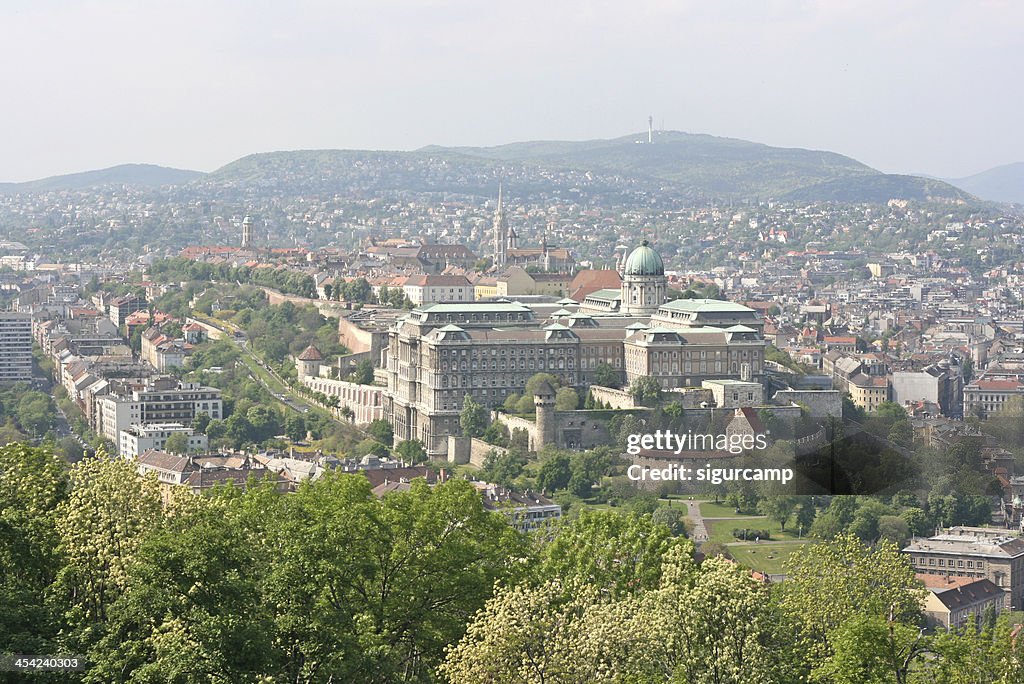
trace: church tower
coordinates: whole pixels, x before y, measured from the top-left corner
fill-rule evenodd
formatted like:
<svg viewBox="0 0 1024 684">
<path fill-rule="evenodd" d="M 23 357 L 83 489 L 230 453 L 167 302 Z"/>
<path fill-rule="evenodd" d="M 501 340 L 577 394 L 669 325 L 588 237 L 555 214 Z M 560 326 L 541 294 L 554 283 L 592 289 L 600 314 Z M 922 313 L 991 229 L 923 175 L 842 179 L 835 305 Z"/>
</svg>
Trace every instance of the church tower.
<svg viewBox="0 0 1024 684">
<path fill-rule="evenodd" d="M 242 237 L 241 248 L 248 248 L 253 246 L 253 221 L 251 216 L 246 215 L 243 220 L 242 225 Z"/>
<path fill-rule="evenodd" d="M 667 292 L 667 281 L 662 260 L 659 254 L 649 246 L 647 240 L 643 240 L 640 246 L 634 249 L 626 259 L 622 271 L 620 312 L 632 315 L 653 315 L 665 300 Z"/>
<path fill-rule="evenodd" d="M 501 185 L 499 185 L 499 192 L 496 211 L 495 212 L 493 221 L 494 241 L 494 247 L 493 262 L 495 266 L 504 267 L 507 261 L 507 251 L 509 238 L 507 221 L 504 211 Z"/>
</svg>

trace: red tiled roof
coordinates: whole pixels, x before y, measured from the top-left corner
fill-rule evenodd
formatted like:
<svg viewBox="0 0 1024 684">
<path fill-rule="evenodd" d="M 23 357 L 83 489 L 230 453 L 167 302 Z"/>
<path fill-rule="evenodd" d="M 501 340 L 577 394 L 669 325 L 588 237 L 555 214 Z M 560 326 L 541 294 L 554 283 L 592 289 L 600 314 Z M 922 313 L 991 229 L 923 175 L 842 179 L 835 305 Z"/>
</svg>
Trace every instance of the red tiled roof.
<svg viewBox="0 0 1024 684">
<path fill-rule="evenodd" d="M 303 361 L 318 361 L 323 359 L 322 355 L 316 347 L 312 345 L 310 345 L 299 355 L 298 360 Z"/>
</svg>

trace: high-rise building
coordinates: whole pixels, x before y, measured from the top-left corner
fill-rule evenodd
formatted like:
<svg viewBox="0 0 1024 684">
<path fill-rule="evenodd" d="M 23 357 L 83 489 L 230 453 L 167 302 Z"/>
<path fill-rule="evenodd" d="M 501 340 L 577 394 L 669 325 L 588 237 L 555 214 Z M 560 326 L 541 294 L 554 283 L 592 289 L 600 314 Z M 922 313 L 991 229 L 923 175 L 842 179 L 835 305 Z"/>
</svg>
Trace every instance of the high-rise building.
<svg viewBox="0 0 1024 684">
<path fill-rule="evenodd" d="M 17 312 L 0 312 L 0 382 L 25 381 L 31 380 L 32 374 L 32 319 L 30 314 Z"/>
</svg>

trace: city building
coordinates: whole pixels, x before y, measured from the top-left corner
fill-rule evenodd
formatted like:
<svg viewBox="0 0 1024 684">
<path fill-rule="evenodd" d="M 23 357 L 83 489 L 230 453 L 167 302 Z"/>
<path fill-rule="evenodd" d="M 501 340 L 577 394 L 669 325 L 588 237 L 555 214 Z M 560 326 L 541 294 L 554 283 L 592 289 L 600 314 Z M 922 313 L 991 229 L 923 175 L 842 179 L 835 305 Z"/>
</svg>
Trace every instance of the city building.
<svg viewBox="0 0 1024 684">
<path fill-rule="evenodd" d="M 897 371 L 892 374 L 892 400 L 902 406 L 912 405 L 922 401 L 938 405 L 943 416 L 958 418 L 963 416 L 963 378 L 958 369 L 947 362 L 943 364 L 933 364 L 920 371 Z"/>
<path fill-rule="evenodd" d="M 32 377 L 32 318 L 31 314 L 17 312 L 5 311 L 0 313 L 0 382 L 30 381 Z"/>
<path fill-rule="evenodd" d="M 902 551 L 908 554 L 915 572 L 920 573 L 965 577 L 989 580 L 1003 592 L 1003 609 L 1020 610 L 1024 603 L 1024 540 L 1004 530 L 985 528 L 963 527 L 951 527 L 941 534 L 923 539 L 915 539 Z"/>
<path fill-rule="evenodd" d="M 874 411 L 882 403 L 890 400 L 890 385 L 888 376 L 875 376 L 859 373 L 849 379 L 847 386 L 853 404 L 867 411 Z"/>
<path fill-rule="evenodd" d="M 1004 605 L 1004 592 L 987 579 L 981 579 L 917 573 L 915 577 L 929 589 L 923 603 L 923 613 L 927 624 L 930 628 L 951 629 L 963 629 L 972 619 L 979 622 L 988 610 L 997 615 L 1001 613 Z"/>
<path fill-rule="evenodd" d="M 141 476 L 152 475 L 156 477 L 166 500 L 171 487 L 177 486 L 184 487 L 193 494 L 201 494 L 215 487 L 228 485 L 244 489 L 250 480 L 271 481 L 279 491 L 288 491 L 289 483 L 282 475 L 255 463 L 251 456 L 230 454 L 226 455 L 186 456 L 173 455 L 159 450 L 151 450 L 137 456 L 138 471 Z"/>
<path fill-rule="evenodd" d="M 436 275 L 422 274 L 412 276 L 407 279 L 403 288 L 406 297 L 415 305 L 433 302 L 464 302 L 473 301 L 475 294 L 474 287 L 464 275 Z"/>
<path fill-rule="evenodd" d="M 582 306 L 567 298 L 554 303 L 489 302 L 437 303 L 418 307 L 396 322 L 390 331 L 382 370 L 388 381 L 384 396 L 384 417 L 394 425 L 396 440 L 419 439 L 433 456 L 445 453 L 448 435 L 460 435 L 459 416 L 466 395 L 489 408 L 501 406 L 508 396 L 522 394 L 529 378 L 540 371 L 557 376 L 562 385 L 583 390 L 593 383 L 596 370 L 604 364 L 620 371 L 627 384 L 646 376 L 656 378 L 664 389 L 699 387 L 704 380 L 727 379 L 759 383 L 764 377 L 764 342 L 759 333 L 763 326 L 755 310 L 731 302 L 714 300 L 687 300 L 689 304 L 662 301 L 667 289 L 661 258 L 645 243 L 626 259 L 621 288 L 603 300 L 615 304 L 606 308 Z M 618 311 L 623 300 L 631 313 Z M 662 327 L 651 327 L 651 320 L 659 320 Z"/>
<path fill-rule="evenodd" d="M 147 308 L 147 303 L 146 298 L 138 295 L 124 295 L 113 299 L 109 304 L 107 310 L 109 319 L 120 329 L 124 326 L 129 316 L 133 313 Z"/>
<path fill-rule="evenodd" d="M 120 438 L 118 442 L 120 455 L 125 458 L 135 459 L 141 454 L 151 450 L 164 450 L 167 441 L 172 435 L 179 434 L 185 435 L 188 441 L 187 452 L 192 454 L 206 452 L 209 444 L 206 434 L 196 434 L 192 428 L 179 423 L 152 423 L 150 424 L 135 424 L 120 432 Z"/>
<path fill-rule="evenodd" d="M 521 532 L 531 532 L 558 520 L 561 516 L 561 506 L 537 492 L 530 490 L 524 492 L 508 489 L 499 485 L 481 482 L 473 483 L 482 495 L 484 507 L 488 511 L 499 512 L 505 515 L 511 525 Z"/>
<path fill-rule="evenodd" d="M 148 378 L 144 385 L 129 391 L 116 390 L 95 400 L 94 430 L 115 444 L 120 445 L 120 433 L 134 424 L 173 423 L 190 424 L 198 414 L 205 414 L 215 420 L 224 418 L 221 390 L 193 383 L 179 382 L 173 378 Z"/>
<path fill-rule="evenodd" d="M 1001 410 L 1010 399 L 1016 397 L 1024 397 L 1024 380 L 1018 379 L 999 379 L 982 377 L 966 386 L 963 393 L 964 399 L 963 407 L 965 416 L 988 416 Z"/>
</svg>

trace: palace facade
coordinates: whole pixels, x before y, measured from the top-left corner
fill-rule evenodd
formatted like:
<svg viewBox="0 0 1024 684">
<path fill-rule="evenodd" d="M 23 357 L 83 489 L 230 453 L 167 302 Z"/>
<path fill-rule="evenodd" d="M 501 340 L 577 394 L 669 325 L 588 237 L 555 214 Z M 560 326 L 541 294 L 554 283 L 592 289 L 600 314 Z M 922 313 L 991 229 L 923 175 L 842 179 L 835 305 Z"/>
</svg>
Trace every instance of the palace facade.
<svg viewBox="0 0 1024 684">
<path fill-rule="evenodd" d="M 419 439 L 433 456 L 445 453 L 448 435 L 460 435 L 459 417 L 466 395 L 487 407 L 500 407 L 509 395 L 522 393 L 530 376 L 544 371 L 558 377 L 563 385 L 582 391 L 595 382 L 596 369 L 604 363 L 617 370 L 626 386 L 644 375 L 657 379 L 664 389 L 699 387 L 705 379 L 762 379 L 764 350 L 761 319 L 755 310 L 730 302 L 714 300 L 681 300 L 665 303 L 667 286 L 661 258 L 646 243 L 636 248 L 624 264 L 621 290 L 598 290 L 599 304 L 586 305 L 566 299 L 553 303 L 488 302 L 436 303 L 419 306 L 391 327 L 384 363 L 388 382 L 384 400 L 384 414 L 394 427 L 396 440 Z"/>
</svg>

